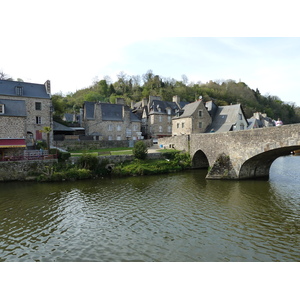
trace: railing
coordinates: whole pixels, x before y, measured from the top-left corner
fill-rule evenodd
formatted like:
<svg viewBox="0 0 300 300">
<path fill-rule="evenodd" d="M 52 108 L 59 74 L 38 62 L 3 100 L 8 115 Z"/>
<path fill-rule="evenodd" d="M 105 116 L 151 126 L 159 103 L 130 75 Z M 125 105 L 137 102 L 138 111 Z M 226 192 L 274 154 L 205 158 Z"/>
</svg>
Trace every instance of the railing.
<svg viewBox="0 0 300 300">
<path fill-rule="evenodd" d="M 57 155 L 55 154 L 49 154 L 45 155 L 43 154 L 41 155 L 24 155 L 18 156 L 14 155 L 10 156 L 6 156 L 0 157 L 0 161 L 20 161 L 37 160 L 41 160 L 56 159 L 57 157 Z"/>
</svg>

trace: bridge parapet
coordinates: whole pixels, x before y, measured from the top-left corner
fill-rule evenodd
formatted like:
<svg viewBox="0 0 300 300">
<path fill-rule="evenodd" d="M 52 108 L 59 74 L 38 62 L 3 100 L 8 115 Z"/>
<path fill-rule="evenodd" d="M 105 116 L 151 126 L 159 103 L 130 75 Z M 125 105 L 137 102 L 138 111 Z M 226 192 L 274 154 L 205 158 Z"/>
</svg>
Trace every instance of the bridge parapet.
<svg viewBox="0 0 300 300">
<path fill-rule="evenodd" d="M 278 127 L 273 127 L 231 132 L 221 133 L 192 134 L 190 137 L 186 136 L 179 136 L 166 139 L 162 142 L 166 145 L 169 141 L 176 149 L 188 151 L 192 157 L 193 163 L 193 167 L 197 168 L 202 167 L 209 167 L 209 171 L 207 177 L 209 179 L 241 179 L 265 177 L 269 177 L 269 170 L 271 165 L 275 159 L 281 156 L 288 155 L 293 151 L 300 149 L 300 124 L 294 124 Z"/>
</svg>

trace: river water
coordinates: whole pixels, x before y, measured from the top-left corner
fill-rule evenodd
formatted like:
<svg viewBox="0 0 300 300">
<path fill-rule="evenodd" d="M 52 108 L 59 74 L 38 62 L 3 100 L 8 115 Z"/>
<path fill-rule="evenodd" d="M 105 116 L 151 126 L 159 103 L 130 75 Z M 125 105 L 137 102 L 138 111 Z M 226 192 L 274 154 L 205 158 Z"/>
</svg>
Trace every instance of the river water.
<svg viewBox="0 0 300 300">
<path fill-rule="evenodd" d="M 194 170 L 171 174 L 152 176 L 91 180 L 59 183 L 48 183 L 20 182 L 0 183 L 0 261 L 64 261 L 78 262 L 125 261 L 202 262 L 249 261 L 253 262 L 272 261 L 300 261 L 300 156 L 279 157 L 272 165 L 269 180 L 230 181 L 206 180 L 206 170 Z"/>
</svg>

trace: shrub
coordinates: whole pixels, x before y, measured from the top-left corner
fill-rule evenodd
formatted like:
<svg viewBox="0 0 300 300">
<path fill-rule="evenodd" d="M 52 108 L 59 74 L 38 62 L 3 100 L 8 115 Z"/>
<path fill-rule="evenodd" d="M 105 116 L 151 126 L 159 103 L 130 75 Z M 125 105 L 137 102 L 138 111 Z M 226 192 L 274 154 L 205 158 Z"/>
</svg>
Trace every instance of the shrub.
<svg viewBox="0 0 300 300">
<path fill-rule="evenodd" d="M 92 170 L 96 170 L 99 163 L 98 158 L 97 156 L 90 154 L 84 154 L 79 158 L 78 163 L 79 168 L 84 169 Z"/>
<path fill-rule="evenodd" d="M 135 143 L 133 150 L 133 154 L 135 158 L 143 160 L 146 159 L 147 155 L 148 152 L 147 147 L 142 141 L 139 141 Z"/>
</svg>

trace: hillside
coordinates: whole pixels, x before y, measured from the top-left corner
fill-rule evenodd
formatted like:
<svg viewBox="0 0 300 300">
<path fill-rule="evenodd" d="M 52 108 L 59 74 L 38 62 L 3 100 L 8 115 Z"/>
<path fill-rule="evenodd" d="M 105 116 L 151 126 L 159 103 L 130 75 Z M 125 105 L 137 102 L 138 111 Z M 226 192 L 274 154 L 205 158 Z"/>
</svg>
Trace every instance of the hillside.
<svg viewBox="0 0 300 300">
<path fill-rule="evenodd" d="M 157 96 L 161 96 L 164 101 L 172 101 L 172 96 L 179 95 L 182 101 L 192 102 L 202 96 L 204 101 L 215 99 L 217 105 L 227 105 L 241 103 L 248 119 L 252 116 L 254 112 L 260 112 L 265 113 L 270 117 L 274 119 L 281 118 L 285 124 L 297 123 L 300 122 L 300 108 L 296 107 L 294 103 L 286 103 L 276 96 L 270 95 L 261 95 L 258 89 L 253 90 L 245 82 L 236 82 L 232 80 L 212 81 L 205 83 L 189 83 L 186 76 L 183 74 L 181 82 L 172 78 L 165 78 L 155 74 L 150 70 L 141 76 L 130 76 L 122 72 L 117 75 L 118 79 L 115 83 L 108 77 L 99 81 L 95 81 L 90 87 L 76 91 L 76 92 L 65 96 L 57 94 L 52 96 L 56 118 L 67 112 L 71 113 L 79 111 L 85 101 L 98 101 L 115 103 L 116 97 L 123 97 L 129 106 L 132 101 L 136 102 L 150 95 Z"/>
</svg>

